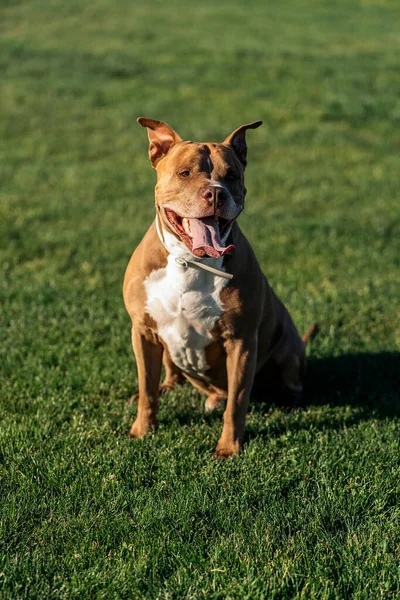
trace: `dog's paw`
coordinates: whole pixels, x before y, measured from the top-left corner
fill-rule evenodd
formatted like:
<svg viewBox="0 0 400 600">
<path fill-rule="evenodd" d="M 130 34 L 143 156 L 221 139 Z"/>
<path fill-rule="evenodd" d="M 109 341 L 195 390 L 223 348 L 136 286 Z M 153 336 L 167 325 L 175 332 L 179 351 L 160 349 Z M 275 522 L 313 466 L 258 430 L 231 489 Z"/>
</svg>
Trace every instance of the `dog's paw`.
<svg viewBox="0 0 400 600">
<path fill-rule="evenodd" d="M 159 395 L 163 395 L 173 390 L 177 384 L 177 382 L 171 382 L 165 381 L 160 385 L 159 390 Z M 137 403 L 139 399 L 139 393 L 136 393 L 131 396 L 128 400 L 128 404 L 130 404 Z"/>
<path fill-rule="evenodd" d="M 128 402 L 126 403 L 130 404 L 137 403 L 139 398 L 139 393 L 136 393 L 129 397 Z"/>
<path fill-rule="evenodd" d="M 206 400 L 205 405 L 205 412 L 208 413 L 224 409 L 226 400 L 226 398 L 219 396 L 216 394 L 210 394 Z"/>
<path fill-rule="evenodd" d="M 136 419 L 131 428 L 129 434 L 129 438 L 142 438 L 146 436 L 150 431 L 154 431 L 156 426 L 152 423 L 148 422 L 139 421 Z"/>
<path fill-rule="evenodd" d="M 161 394 L 163 395 L 169 392 L 174 390 L 176 384 L 175 383 L 171 383 L 165 382 L 159 386 L 159 394 Z"/>
<path fill-rule="evenodd" d="M 168 392 L 174 390 L 176 386 L 182 385 L 185 381 L 184 376 L 179 372 L 174 372 L 171 374 L 167 374 L 164 380 L 158 389 L 160 394 Z"/>
<path fill-rule="evenodd" d="M 233 440 L 229 442 L 224 442 L 220 440 L 217 445 L 216 449 L 213 456 L 218 459 L 226 459 L 230 457 L 238 455 L 240 451 L 241 446 L 238 441 Z"/>
</svg>

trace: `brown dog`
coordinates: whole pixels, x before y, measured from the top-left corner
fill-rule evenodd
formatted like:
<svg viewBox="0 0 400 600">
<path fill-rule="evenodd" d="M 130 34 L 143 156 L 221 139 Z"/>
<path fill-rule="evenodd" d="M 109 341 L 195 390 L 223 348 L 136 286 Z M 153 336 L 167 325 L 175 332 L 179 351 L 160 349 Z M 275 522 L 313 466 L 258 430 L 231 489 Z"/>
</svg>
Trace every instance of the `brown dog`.
<svg viewBox="0 0 400 600">
<path fill-rule="evenodd" d="M 150 159 L 158 174 L 155 192 L 156 218 L 132 256 L 126 271 L 123 290 L 125 304 L 132 321 L 132 342 L 138 368 L 139 396 L 137 417 L 131 428 L 130 437 L 142 437 L 156 425 L 161 367 L 164 361 L 166 377 L 161 389 L 170 389 L 185 376 L 197 389 L 208 394 L 205 410 L 212 410 L 227 400 L 222 434 L 214 454 L 219 457 L 227 457 L 238 453 L 242 445 L 249 397 L 256 375 L 273 369 L 279 376 L 283 390 L 300 395 L 305 364 L 305 337 L 301 340 L 288 312 L 270 287 L 247 240 L 235 221 L 243 209 L 246 190 L 244 183 L 247 149 L 245 136 L 248 129 L 255 129 L 262 124 L 258 121 L 238 128 L 221 143 L 196 143 L 185 141 L 164 122 L 139 117 L 138 122 L 148 130 Z"/>
</svg>

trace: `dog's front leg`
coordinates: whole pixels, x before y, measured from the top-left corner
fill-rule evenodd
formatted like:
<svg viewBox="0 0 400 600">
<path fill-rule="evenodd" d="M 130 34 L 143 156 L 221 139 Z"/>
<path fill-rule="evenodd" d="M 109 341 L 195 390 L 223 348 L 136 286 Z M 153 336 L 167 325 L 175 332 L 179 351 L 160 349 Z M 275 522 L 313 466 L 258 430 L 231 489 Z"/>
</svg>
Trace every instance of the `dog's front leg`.
<svg viewBox="0 0 400 600">
<path fill-rule="evenodd" d="M 130 437 L 136 437 L 140 438 L 146 435 L 150 429 L 155 429 L 158 409 L 158 399 L 162 360 L 163 348 L 161 344 L 154 338 L 132 327 L 132 344 L 137 364 L 139 392 L 138 407 L 137 417 L 130 430 Z"/>
<path fill-rule="evenodd" d="M 228 383 L 228 396 L 226 409 L 223 417 L 224 421 L 223 430 L 215 452 L 214 456 L 220 458 L 226 458 L 232 455 L 237 455 L 243 445 L 244 428 L 250 393 L 255 375 L 257 356 L 257 339 L 255 335 L 253 338 L 246 340 L 231 340 L 226 344 L 227 360 L 226 360 Z"/>
</svg>

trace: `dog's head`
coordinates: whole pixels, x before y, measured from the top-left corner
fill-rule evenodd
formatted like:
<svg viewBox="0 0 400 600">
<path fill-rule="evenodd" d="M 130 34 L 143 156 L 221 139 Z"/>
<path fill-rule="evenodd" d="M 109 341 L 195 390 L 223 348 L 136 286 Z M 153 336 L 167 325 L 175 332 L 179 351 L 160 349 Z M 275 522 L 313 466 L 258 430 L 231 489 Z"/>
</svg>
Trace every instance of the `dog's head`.
<svg viewBox="0 0 400 600">
<path fill-rule="evenodd" d="M 137 120 L 141 126 L 147 128 L 149 140 L 149 157 L 157 173 L 157 182 L 155 190 L 155 202 L 163 227 L 184 243 L 191 253 L 200 258 L 208 256 L 218 257 L 231 253 L 235 250 L 234 245 L 225 245 L 233 223 L 243 209 L 246 190 L 244 183 L 244 172 L 247 160 L 246 131 L 260 126 L 262 122 L 258 121 L 239 127 L 221 143 L 196 143 L 184 140 L 169 126 L 163 122 L 142 117 Z"/>
</svg>

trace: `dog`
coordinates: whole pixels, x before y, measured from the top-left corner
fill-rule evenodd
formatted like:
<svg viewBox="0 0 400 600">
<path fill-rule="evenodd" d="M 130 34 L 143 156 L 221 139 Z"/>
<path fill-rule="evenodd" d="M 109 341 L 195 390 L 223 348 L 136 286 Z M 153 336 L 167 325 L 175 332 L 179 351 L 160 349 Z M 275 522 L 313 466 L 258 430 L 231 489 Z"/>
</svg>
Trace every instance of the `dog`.
<svg viewBox="0 0 400 600">
<path fill-rule="evenodd" d="M 166 122 L 140 117 L 137 122 L 148 131 L 150 161 L 157 174 L 155 193 L 156 217 L 133 254 L 126 270 L 123 288 L 124 303 L 132 321 L 132 343 L 137 365 L 139 390 L 137 416 L 130 430 L 131 438 L 141 438 L 156 427 L 159 392 L 171 389 L 185 379 L 207 395 L 205 407 L 208 412 L 227 404 L 223 416 L 223 428 L 214 456 L 224 458 L 237 454 L 242 446 L 250 393 L 256 380 L 271 371 L 279 377 L 282 391 L 299 396 L 302 390 L 305 367 L 305 343 L 315 330 L 315 326 L 301 339 L 287 310 L 269 285 L 250 245 L 236 221 L 244 207 L 246 193 L 244 174 L 247 162 L 246 132 L 263 124 L 258 121 L 239 127 L 221 143 L 199 143 L 184 141 Z M 165 380 L 159 388 L 162 364 L 165 368 Z"/>
</svg>

